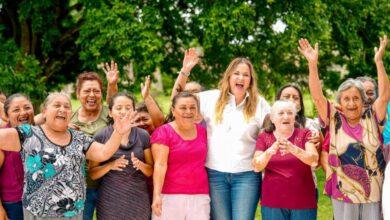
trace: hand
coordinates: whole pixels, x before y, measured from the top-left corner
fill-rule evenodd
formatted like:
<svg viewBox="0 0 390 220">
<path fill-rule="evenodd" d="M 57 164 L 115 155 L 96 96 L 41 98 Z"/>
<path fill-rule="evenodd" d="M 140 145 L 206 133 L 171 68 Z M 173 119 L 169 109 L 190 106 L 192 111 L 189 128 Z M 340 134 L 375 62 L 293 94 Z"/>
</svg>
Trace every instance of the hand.
<svg viewBox="0 0 390 220">
<path fill-rule="evenodd" d="M 382 39 L 380 36 L 380 45 L 379 49 L 376 47 L 374 48 L 375 52 L 375 56 L 374 58 L 375 62 L 381 62 L 384 55 L 385 49 L 387 45 L 387 35 L 384 35 Z"/>
<path fill-rule="evenodd" d="M 318 148 L 320 144 L 320 136 L 319 131 L 312 131 L 311 137 L 309 137 L 309 142 L 313 143 L 316 148 Z"/>
<path fill-rule="evenodd" d="M 115 63 L 112 59 L 111 64 L 107 63 L 105 63 L 103 67 L 103 71 L 105 72 L 106 76 L 106 77 L 108 84 L 117 84 L 117 82 L 119 78 L 119 73 L 117 65 L 117 63 Z"/>
<path fill-rule="evenodd" d="M 150 76 L 146 76 L 145 79 L 145 83 L 141 83 L 141 92 L 143 99 L 144 99 L 149 96 L 149 94 L 151 82 Z"/>
<path fill-rule="evenodd" d="M 316 43 L 314 48 L 311 46 L 307 39 L 300 39 L 299 41 L 299 45 L 298 49 L 300 52 L 306 59 L 309 63 L 313 64 L 317 64 L 318 62 L 318 43 Z"/>
<path fill-rule="evenodd" d="M 125 134 L 125 133 L 129 132 L 132 127 L 136 127 L 140 125 L 140 122 L 137 122 L 140 116 L 139 117 L 138 112 L 134 111 L 130 113 L 128 113 L 123 117 L 122 117 L 118 115 L 114 116 L 114 124 L 113 126 L 116 131 L 121 135 Z"/>
<path fill-rule="evenodd" d="M 123 167 L 124 169 L 128 164 L 129 162 L 126 158 L 125 160 L 125 155 L 122 155 L 121 157 L 111 162 L 110 163 L 110 170 L 123 171 Z"/>
<path fill-rule="evenodd" d="M 185 51 L 185 55 L 183 61 L 183 65 L 181 71 L 185 73 L 187 73 L 191 72 L 192 68 L 198 63 L 200 59 L 198 56 L 197 52 L 195 48 L 190 48 L 190 49 Z"/>
<path fill-rule="evenodd" d="M 272 156 L 276 154 L 279 149 L 279 141 L 275 141 L 270 148 L 268 148 L 265 152 L 267 155 Z"/>
<path fill-rule="evenodd" d="M 161 195 L 154 195 L 153 198 L 152 207 L 152 211 L 155 216 L 161 216 L 162 210 L 162 200 Z"/>
<path fill-rule="evenodd" d="M 282 157 L 283 156 L 287 154 L 290 153 L 291 149 L 292 149 L 293 145 L 291 142 L 286 139 L 282 139 L 280 140 L 279 141 L 279 149 L 281 153 Z"/>
<path fill-rule="evenodd" d="M 143 163 L 144 162 L 140 161 L 137 157 L 136 158 L 133 151 L 131 154 L 131 159 L 133 166 L 136 170 L 140 170 L 141 166 Z"/>
<path fill-rule="evenodd" d="M 5 210 L 3 206 L 0 204 L 0 220 L 8 220 L 8 218 Z"/>
</svg>

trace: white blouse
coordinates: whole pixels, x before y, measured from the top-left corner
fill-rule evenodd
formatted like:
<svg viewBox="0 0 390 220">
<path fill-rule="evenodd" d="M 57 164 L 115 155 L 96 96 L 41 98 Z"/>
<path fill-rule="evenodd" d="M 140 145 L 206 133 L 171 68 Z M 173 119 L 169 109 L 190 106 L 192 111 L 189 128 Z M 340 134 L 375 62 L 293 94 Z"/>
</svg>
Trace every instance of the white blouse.
<svg viewBox="0 0 390 220">
<path fill-rule="evenodd" d="M 210 90 L 199 93 L 200 105 L 200 111 L 203 116 L 207 126 L 208 151 L 206 163 L 206 167 L 222 172 L 235 173 L 249 171 L 253 170 L 252 165 L 252 160 L 255 150 L 255 146 L 258 135 L 262 127 L 264 116 L 270 112 L 270 107 L 264 98 L 259 96 L 259 101 L 257 107 L 255 116 L 253 117 L 246 123 L 243 112 L 245 99 L 248 98 L 248 94 L 240 104 L 236 105 L 234 96 L 230 93 L 230 99 L 224 109 L 222 117 L 222 122 L 217 124 L 215 121 L 215 112 L 216 104 L 220 94 L 220 90 Z"/>
</svg>

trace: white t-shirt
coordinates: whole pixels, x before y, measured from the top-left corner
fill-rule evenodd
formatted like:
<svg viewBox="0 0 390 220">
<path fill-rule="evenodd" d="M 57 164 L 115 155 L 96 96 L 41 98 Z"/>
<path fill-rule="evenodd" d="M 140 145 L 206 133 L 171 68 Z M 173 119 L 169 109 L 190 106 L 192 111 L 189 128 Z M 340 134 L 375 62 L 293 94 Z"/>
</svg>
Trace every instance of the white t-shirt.
<svg viewBox="0 0 390 220">
<path fill-rule="evenodd" d="M 203 116 L 207 126 L 208 151 L 206 163 L 206 167 L 222 172 L 235 173 L 249 171 L 253 170 L 252 165 L 252 160 L 255 150 L 255 144 L 260 130 L 262 126 L 265 115 L 270 112 L 270 107 L 264 98 L 259 96 L 259 101 L 257 107 L 255 116 L 253 117 L 246 123 L 243 112 L 244 106 L 244 101 L 236 106 L 234 95 L 230 94 L 230 99 L 224 109 L 222 122 L 217 124 L 215 121 L 215 107 L 220 94 L 220 90 L 210 90 L 199 93 L 200 105 L 200 111 Z"/>
</svg>

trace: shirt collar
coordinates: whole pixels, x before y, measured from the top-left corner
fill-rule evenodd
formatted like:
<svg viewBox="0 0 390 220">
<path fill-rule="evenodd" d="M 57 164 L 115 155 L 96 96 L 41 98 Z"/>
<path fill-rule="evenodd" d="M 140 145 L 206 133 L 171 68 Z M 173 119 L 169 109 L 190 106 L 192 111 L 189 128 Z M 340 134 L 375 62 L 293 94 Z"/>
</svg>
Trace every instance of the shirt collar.
<svg viewBox="0 0 390 220">
<path fill-rule="evenodd" d="M 244 98 L 241 103 L 240 103 L 236 106 L 237 108 L 243 106 L 246 100 L 249 96 L 249 92 L 247 90 Z M 228 93 L 230 97 L 230 102 L 232 105 L 236 105 L 235 100 L 235 96 L 231 93 L 230 92 Z"/>
</svg>

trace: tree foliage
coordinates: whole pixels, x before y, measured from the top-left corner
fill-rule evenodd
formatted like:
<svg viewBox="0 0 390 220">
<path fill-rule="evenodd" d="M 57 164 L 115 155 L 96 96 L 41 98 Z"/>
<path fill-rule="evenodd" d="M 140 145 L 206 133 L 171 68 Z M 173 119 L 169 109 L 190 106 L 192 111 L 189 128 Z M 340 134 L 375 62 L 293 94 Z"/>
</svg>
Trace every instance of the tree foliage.
<svg viewBox="0 0 390 220">
<path fill-rule="evenodd" d="M 301 0 L 286 1 L 278 0 L 223 0 L 215 1 L 193 0 L 141 1 L 129 0 L 125 1 L 115 0 L 44 0 L 40 1 L 26 0 L 0 0 L 0 50 L 0 77 L 0 89 L 10 93 L 23 90 L 35 99 L 43 98 L 45 91 L 57 89 L 62 85 L 74 81 L 77 74 L 85 70 L 99 71 L 98 64 L 113 59 L 123 66 L 132 63 L 137 82 L 157 69 L 161 70 L 168 90 L 180 67 L 184 49 L 194 46 L 203 49 L 204 55 L 200 65 L 194 69 L 191 78 L 209 87 L 215 87 L 221 75 L 233 57 L 241 56 L 250 58 L 254 64 L 259 80 L 259 87 L 263 94 L 269 97 L 273 95 L 278 87 L 287 82 L 295 82 L 304 85 L 307 79 L 307 65 L 296 50 L 298 39 L 303 37 L 320 44 L 320 73 L 326 88 L 335 89 L 344 78 L 362 75 L 376 76 L 373 47 L 378 45 L 378 36 L 390 32 L 389 22 L 390 2 L 386 0 L 365 1 L 349 0 L 334 1 L 324 0 L 305 1 Z M 122 71 L 122 79 L 126 80 L 126 74 Z M 389 55 L 384 62 L 389 66 Z M 133 86 L 129 89 L 136 91 L 137 87 Z"/>
</svg>

